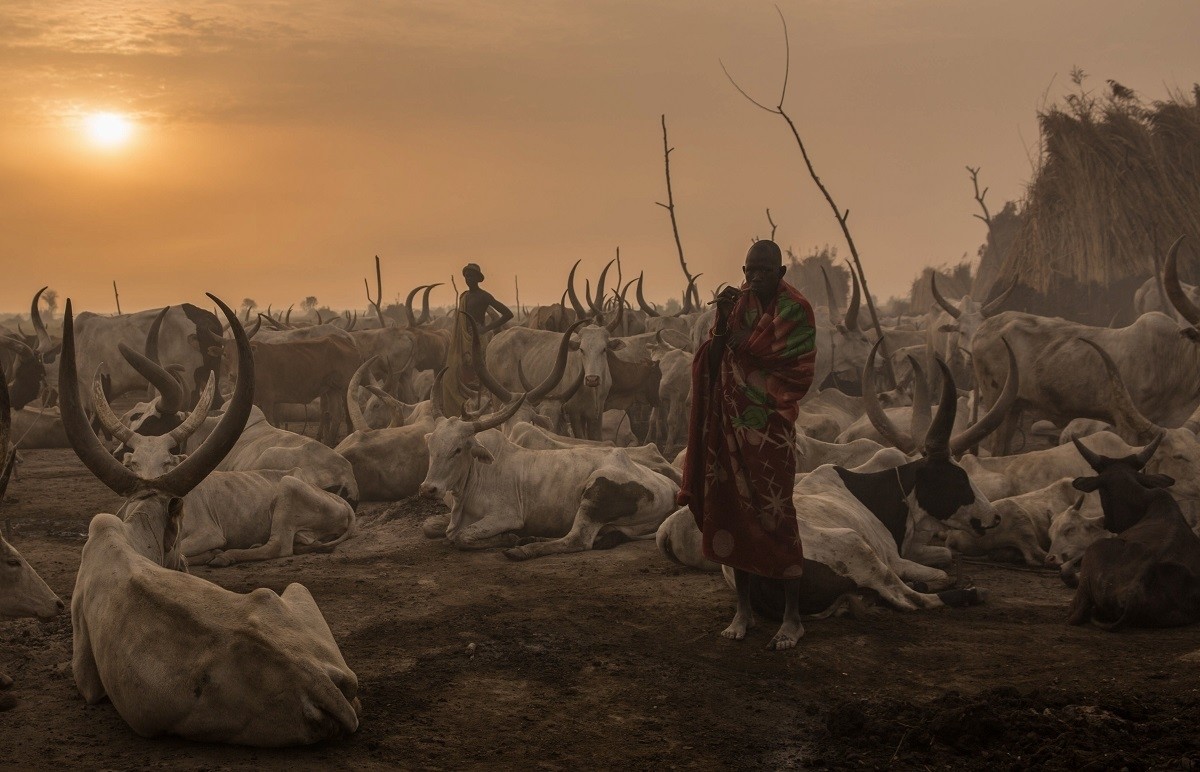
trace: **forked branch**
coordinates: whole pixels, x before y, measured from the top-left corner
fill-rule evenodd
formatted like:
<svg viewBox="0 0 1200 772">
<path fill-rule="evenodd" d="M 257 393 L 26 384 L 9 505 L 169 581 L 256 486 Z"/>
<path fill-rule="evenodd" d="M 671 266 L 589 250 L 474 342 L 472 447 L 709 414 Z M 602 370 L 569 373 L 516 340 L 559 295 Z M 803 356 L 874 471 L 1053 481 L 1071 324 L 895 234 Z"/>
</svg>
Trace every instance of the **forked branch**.
<svg viewBox="0 0 1200 772">
<path fill-rule="evenodd" d="M 699 296 L 694 284 L 694 279 L 687 267 L 681 242 L 675 211 L 670 170 L 670 153 L 675 149 L 669 146 L 667 130 L 665 119 L 665 114 L 661 114 L 661 121 L 663 137 L 664 159 L 668 200 L 666 204 L 657 201 L 656 204 L 668 210 L 670 218 L 680 264 L 688 284 L 690 296 L 695 304 L 699 306 Z"/>
<path fill-rule="evenodd" d="M 867 286 L 867 282 L 858 251 L 848 227 L 849 209 L 840 210 L 828 189 L 817 174 L 806 147 L 795 124 L 783 107 L 790 73 L 790 44 L 785 17 L 780 9 L 776 6 L 783 30 L 785 46 L 785 69 L 778 104 L 774 107 L 770 107 L 754 99 L 736 82 L 722 61 L 721 68 L 735 89 L 752 104 L 765 111 L 779 116 L 786 122 L 800 151 L 810 176 L 829 205 L 847 242 L 854 263 L 863 286 L 863 292 L 876 334 L 882 340 L 883 333 L 872 296 Z M 893 389 L 897 382 L 886 341 L 882 341 L 881 346 L 885 371 Z"/>
</svg>

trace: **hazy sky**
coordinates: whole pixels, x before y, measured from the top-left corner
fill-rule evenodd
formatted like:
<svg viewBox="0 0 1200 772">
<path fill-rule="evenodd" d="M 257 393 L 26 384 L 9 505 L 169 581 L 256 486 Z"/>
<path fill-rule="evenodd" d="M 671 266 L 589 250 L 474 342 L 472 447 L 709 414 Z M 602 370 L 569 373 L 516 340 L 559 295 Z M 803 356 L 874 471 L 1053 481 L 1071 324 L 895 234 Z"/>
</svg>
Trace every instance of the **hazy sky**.
<svg viewBox="0 0 1200 772">
<path fill-rule="evenodd" d="M 482 263 L 494 294 L 512 303 L 514 274 L 519 274 L 523 303 L 557 301 L 570 263 L 579 258 L 594 275 L 619 245 L 627 271 L 646 270 L 648 295 L 660 299 L 683 288 L 667 215 L 659 115 L 667 114 L 676 202 L 685 254 L 705 289 L 734 278 L 751 237 L 770 235 L 764 209 L 772 210 L 779 242 L 803 252 L 827 241 L 847 253 L 830 211 L 811 183 L 785 124 L 739 97 L 720 70 L 720 60 L 749 92 L 769 103 L 777 98 L 785 52 L 778 18 L 771 3 L 704 0 L 456 0 L 137 2 L 129 0 L 4 0 L 0 7 L 0 310 L 24 309 L 36 288 L 48 283 L 83 310 L 113 311 L 111 280 L 119 281 L 125 311 L 203 298 L 203 291 L 283 307 L 310 294 L 335 307 L 364 306 L 362 279 L 381 255 L 388 300 L 417 284 L 448 280 L 467 261 Z M 795 0 L 780 2 L 792 36 L 792 73 L 786 103 L 822 175 L 849 219 L 876 295 L 904 293 L 919 266 L 972 256 L 984 237 L 964 165 L 980 165 L 993 210 L 1023 191 L 1037 143 L 1036 108 L 1063 95 L 1071 66 L 1082 66 L 1096 90 L 1112 77 L 1152 100 L 1200 79 L 1200 2 Z M 128 145 L 106 151 L 89 144 L 80 125 L 97 110 L 128 114 L 136 126 Z M 433 302 L 450 303 L 450 292 L 438 290 Z"/>
</svg>

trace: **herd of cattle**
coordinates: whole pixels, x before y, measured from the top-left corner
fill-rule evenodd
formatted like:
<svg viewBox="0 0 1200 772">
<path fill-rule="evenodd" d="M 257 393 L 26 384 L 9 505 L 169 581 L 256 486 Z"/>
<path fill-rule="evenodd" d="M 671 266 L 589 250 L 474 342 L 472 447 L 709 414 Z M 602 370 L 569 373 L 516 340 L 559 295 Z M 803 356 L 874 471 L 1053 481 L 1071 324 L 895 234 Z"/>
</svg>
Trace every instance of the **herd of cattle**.
<svg viewBox="0 0 1200 772">
<path fill-rule="evenodd" d="M 606 292 L 610 263 L 579 301 L 575 264 L 561 302 L 522 313 L 487 341 L 464 314 L 479 388 L 460 415 L 446 415 L 442 379 L 460 313 L 430 314 L 428 284 L 409 293 L 404 322 L 357 330 L 353 319 L 300 324 L 261 314 L 251 328 L 215 296 L 216 312 L 185 304 L 114 317 L 65 310 L 60 338 L 49 333 L 33 298 L 32 335 L 0 329 L 0 364 L 8 374 L 0 391 L 0 496 L 13 472 L 16 449 L 69 446 L 100 481 L 126 500 L 117 512 L 92 518 L 71 599 L 74 678 L 88 703 L 107 698 L 136 733 L 265 746 L 304 744 L 353 732 L 358 725 L 357 683 L 313 598 L 301 584 L 238 595 L 186 572 L 188 564 L 219 566 L 332 549 L 354 536 L 357 504 L 423 495 L 445 500 L 451 511 L 423 522 L 423 533 L 460 549 L 500 548 L 514 561 L 653 538 L 666 557 L 703 571 L 721 570 L 705 558 L 691 513 L 676 507 L 686 435 L 692 354 L 709 333 L 715 312 L 693 306 L 690 284 L 682 312 L 669 316 L 644 300 L 640 277 Z M 1076 592 L 1067 618 L 1107 628 L 1185 624 L 1200 617 L 1200 521 L 1187 503 L 1200 497 L 1200 310 L 1196 289 L 1179 283 L 1175 242 L 1162 272 L 1137 294 L 1143 313 L 1128 327 L 1112 329 L 997 309 L 1008 293 L 987 305 L 933 293 L 937 304 L 924 316 L 889 319 L 877 341 L 861 319 L 858 278 L 844 313 L 832 295 L 817 309 L 817 377 L 797 419 L 797 476 L 793 493 L 804 550 L 803 609 L 816 615 L 864 593 L 900 610 L 978 603 L 982 592 L 955 586 L 946 570 L 956 553 L 1007 557 L 1058 570 Z M 0 617 L 53 617 L 65 606 L 11 546 L 0 538 Z M 764 581 L 752 593 L 759 613 L 780 613 L 779 589 Z M 110 402 L 132 394 L 143 400 L 119 416 Z M 315 438 L 287 426 L 316 420 Z M 419 316 L 412 301 L 425 290 Z"/>
</svg>

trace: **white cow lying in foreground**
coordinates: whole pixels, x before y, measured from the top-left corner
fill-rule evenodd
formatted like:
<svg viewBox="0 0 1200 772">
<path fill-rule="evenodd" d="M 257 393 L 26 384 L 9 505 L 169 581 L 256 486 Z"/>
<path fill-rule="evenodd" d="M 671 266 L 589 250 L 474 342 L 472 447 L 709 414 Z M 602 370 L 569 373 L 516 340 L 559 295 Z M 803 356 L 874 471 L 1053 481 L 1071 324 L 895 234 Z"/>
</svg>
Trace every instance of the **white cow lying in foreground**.
<svg viewBox="0 0 1200 772">
<path fill-rule="evenodd" d="M 523 403 L 523 396 L 501 412 L 473 421 L 444 418 L 428 437 L 430 468 L 421 489 L 424 495 L 438 498 L 449 495 L 453 506 L 444 535 L 458 548 L 471 550 L 505 545 L 508 558 L 519 559 L 590 549 L 597 537 L 640 538 L 653 533 L 672 508 L 678 487 L 665 477 L 633 462 L 624 449 L 587 447 L 553 450 L 529 450 L 513 443 L 497 430 Z M 517 547 L 523 536 L 529 543 Z"/>
<path fill-rule="evenodd" d="M 177 543 L 184 497 L 211 471 L 235 443 L 250 411 L 253 386 L 253 361 L 246 335 L 232 310 L 210 295 L 229 319 L 238 346 L 238 383 L 228 409 L 206 441 L 187 458 L 169 453 L 202 423 L 214 396 L 212 378 L 191 415 L 170 434 L 153 437 L 133 436 L 126 462 L 154 476 L 143 478 L 111 456 L 92 432 L 80 404 L 75 367 L 75 349 L 71 303 L 66 303 L 60 376 L 62 413 L 74 450 L 88 469 L 118 495 L 128 497 L 116 515 L 100 513 L 92 517 L 71 603 L 73 638 L 72 669 L 77 687 L 91 705 L 108 697 L 121 717 L 140 735 L 174 734 L 192 740 L 273 747 L 306 744 L 353 733 L 358 727 L 357 679 L 346 664 L 311 594 L 295 582 L 278 595 L 266 588 L 240 595 L 188 574 Z"/>
</svg>

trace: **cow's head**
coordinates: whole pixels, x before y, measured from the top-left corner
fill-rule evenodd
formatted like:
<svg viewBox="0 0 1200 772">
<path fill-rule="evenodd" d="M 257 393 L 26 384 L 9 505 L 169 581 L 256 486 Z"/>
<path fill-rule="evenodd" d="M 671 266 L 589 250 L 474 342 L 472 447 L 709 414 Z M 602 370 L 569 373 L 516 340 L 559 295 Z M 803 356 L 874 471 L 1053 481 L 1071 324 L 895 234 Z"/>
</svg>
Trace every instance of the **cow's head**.
<svg viewBox="0 0 1200 772">
<path fill-rule="evenodd" d="M 1176 481 L 1166 474 L 1147 474 L 1142 471 L 1157 449 L 1163 438 L 1160 434 L 1156 439 L 1135 454 L 1121 458 L 1111 458 L 1097 454 L 1091 450 L 1078 439 L 1072 440 L 1082 457 L 1097 474 L 1093 476 L 1078 477 L 1072 483 L 1075 488 L 1084 492 L 1099 491 L 1105 528 L 1115 533 L 1120 533 L 1140 521 L 1154 496 L 1154 490 L 1170 487 Z"/>
<path fill-rule="evenodd" d="M 1017 397 L 1018 375 L 1015 355 L 1005 339 L 1009 357 L 1009 370 L 1004 387 L 995 404 L 976 424 L 953 436 L 952 431 L 958 408 L 958 392 L 950 369 L 940 357 L 934 358 L 943 376 L 941 399 L 920 447 L 922 458 L 903 467 L 905 476 L 911 476 L 911 488 L 902 483 L 902 490 L 909 490 L 921 514 L 934 518 L 949 527 L 980 533 L 999 524 L 999 513 L 954 458 L 982 440 L 1001 423 Z M 878 342 L 869 355 L 863 383 L 864 403 L 870 420 L 883 437 L 908 454 L 916 449 L 916 438 L 899 431 L 883 411 L 874 392 L 873 378 L 869 377 Z"/>
<path fill-rule="evenodd" d="M 186 391 L 183 379 L 184 368 L 180 365 L 173 365 L 168 368 L 163 368 L 149 356 L 145 356 L 120 342 L 118 349 L 125 361 L 154 387 L 158 394 L 151 402 L 140 402 L 122 416 L 122 422 L 138 435 L 149 437 L 168 434 L 179 426 L 184 419 L 183 409 Z M 121 460 L 132 449 L 122 443 L 113 454 Z"/>
<path fill-rule="evenodd" d="M 1049 530 L 1050 545 L 1045 562 L 1047 567 L 1058 569 L 1064 582 L 1071 586 L 1076 586 L 1079 569 L 1079 563 L 1084 553 L 1093 542 L 1109 534 L 1105 527 L 1103 515 L 1088 515 L 1082 511 L 1086 496 L 1080 495 L 1074 504 L 1056 515 L 1051 520 Z"/>
<path fill-rule="evenodd" d="M 461 496 L 472 467 L 476 463 L 491 464 L 495 458 L 477 439 L 476 434 L 498 427 L 514 415 L 524 403 L 524 394 L 501 411 L 475 420 L 463 420 L 456 417 L 441 420 L 433 432 L 425 435 L 429 453 L 429 465 L 427 475 L 420 487 L 421 495 L 433 498 L 441 498 L 448 494 Z M 456 526 L 452 521 L 451 528 Z"/>
<path fill-rule="evenodd" d="M 173 453 L 172 447 L 183 444 L 205 419 L 214 398 L 216 373 L 210 373 L 195 410 L 171 433 L 158 437 L 142 437 L 121 422 L 110 408 L 98 379 L 93 384 L 93 406 L 103 427 L 132 449 L 122 463 L 113 458 L 92 431 L 81 404 L 75 359 L 75 345 L 71 304 L 68 298 L 64 317 L 60 399 L 63 424 L 74 451 L 87 468 L 112 491 L 128 499 L 120 511 L 130 546 L 145 558 L 176 568 L 183 566 L 177 546 L 181 499 L 205 478 L 235 445 L 251 411 L 253 396 L 253 361 L 246 335 L 232 310 L 210 294 L 232 324 L 239 353 L 238 366 L 241 376 L 231 401 L 217 426 L 193 453 L 184 458 Z"/>
<path fill-rule="evenodd" d="M 840 383 L 857 375 L 863 369 L 863 365 L 873 345 L 860 327 L 860 316 L 861 292 L 856 271 L 851 266 L 850 271 L 852 296 L 844 317 L 839 318 L 840 312 L 827 275 L 825 277 L 826 289 L 829 299 L 830 320 L 832 325 L 832 350 L 831 375 L 835 383 Z"/>
<path fill-rule="evenodd" d="M 21 409 L 38 397 L 46 378 L 46 367 L 38 354 L 25 343 L 15 338 L 0 336 L 0 346 L 13 352 L 15 356 L 12 383 L 10 387 L 12 409 Z"/>
</svg>

